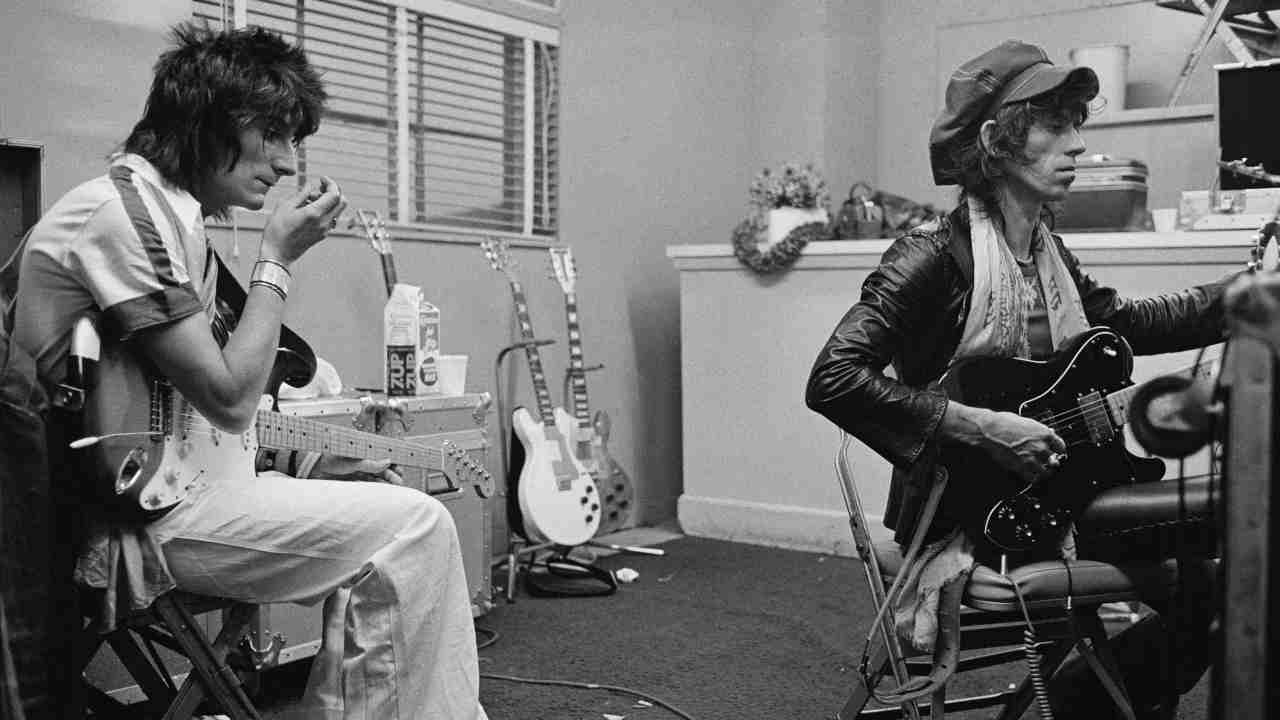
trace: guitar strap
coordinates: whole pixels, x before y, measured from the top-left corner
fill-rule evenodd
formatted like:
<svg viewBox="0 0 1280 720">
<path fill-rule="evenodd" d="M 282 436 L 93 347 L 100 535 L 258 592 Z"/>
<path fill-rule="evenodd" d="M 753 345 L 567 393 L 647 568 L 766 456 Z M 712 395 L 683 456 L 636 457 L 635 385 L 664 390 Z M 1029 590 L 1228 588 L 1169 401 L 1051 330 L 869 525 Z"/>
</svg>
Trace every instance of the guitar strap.
<svg viewBox="0 0 1280 720">
<path fill-rule="evenodd" d="M 317 366 L 315 353 L 308 343 L 286 325 L 281 323 L 278 359 L 286 358 L 283 375 L 280 379 L 294 387 L 303 387 L 314 377 Z M 247 294 L 233 273 L 228 269 L 218 253 L 213 252 L 218 267 L 217 294 L 220 307 L 218 314 L 222 322 L 229 323 L 227 331 L 234 329 L 234 322 L 242 313 Z"/>
<path fill-rule="evenodd" d="M 302 338 L 282 323 L 277 354 L 269 388 L 273 395 L 278 383 L 285 382 L 295 387 L 305 386 L 315 375 L 317 364 L 314 352 Z M 208 244 L 207 251 L 216 261 L 218 274 L 216 284 L 215 306 L 211 326 L 215 337 L 221 345 L 234 329 L 242 312 L 247 296 L 246 292 L 232 272 L 228 269 L 218 253 Z M 143 182 L 149 186 L 152 195 L 174 231 L 181 233 L 183 224 L 162 191 L 144 178 Z"/>
</svg>

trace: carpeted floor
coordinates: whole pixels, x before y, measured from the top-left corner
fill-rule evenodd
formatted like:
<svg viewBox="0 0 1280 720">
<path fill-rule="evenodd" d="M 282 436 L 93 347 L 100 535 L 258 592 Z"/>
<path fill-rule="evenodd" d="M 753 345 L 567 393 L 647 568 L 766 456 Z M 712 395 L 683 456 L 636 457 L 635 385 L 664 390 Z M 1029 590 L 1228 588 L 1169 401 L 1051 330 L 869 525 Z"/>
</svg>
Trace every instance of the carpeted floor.
<svg viewBox="0 0 1280 720">
<path fill-rule="evenodd" d="M 599 565 L 615 570 L 626 567 L 638 571 L 638 579 L 609 597 L 536 599 L 523 592 L 512 605 L 499 598 L 495 609 L 477 620 L 480 641 L 481 699 L 492 720 L 666 720 L 680 716 L 661 706 L 668 703 L 696 720 L 831 719 L 844 702 L 871 608 L 858 562 L 853 559 L 694 538 L 682 538 L 662 544 L 667 556 L 615 555 L 598 559 Z M 953 682 L 952 693 L 996 692 L 1021 675 L 1022 665 L 1013 665 Z M 282 668 L 276 677 L 297 676 L 277 683 L 273 706 L 278 710 L 299 692 L 305 669 Z M 1184 700 L 1179 720 L 1205 718 L 1206 681 Z M 558 683 L 615 686 L 640 694 L 563 685 Z M 516 682 L 495 676 L 519 677 L 553 684 Z M 991 716 L 988 712 L 955 715 L 962 719 Z"/>
</svg>

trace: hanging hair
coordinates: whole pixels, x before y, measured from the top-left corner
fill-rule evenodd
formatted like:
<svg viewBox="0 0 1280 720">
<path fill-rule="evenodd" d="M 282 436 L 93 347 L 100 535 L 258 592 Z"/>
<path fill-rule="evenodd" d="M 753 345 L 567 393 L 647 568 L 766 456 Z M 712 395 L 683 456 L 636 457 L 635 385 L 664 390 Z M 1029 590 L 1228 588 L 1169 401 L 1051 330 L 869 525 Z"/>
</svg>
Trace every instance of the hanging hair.
<svg viewBox="0 0 1280 720">
<path fill-rule="evenodd" d="M 1078 83 L 1069 83 L 1052 91 L 1024 101 L 1011 103 L 998 109 L 992 118 L 994 122 L 988 143 L 985 148 L 977 131 L 955 144 L 951 152 L 960 188 L 960 205 L 972 196 L 989 213 L 997 214 L 996 185 L 1005 173 L 999 168 L 1002 161 L 1021 163 L 1030 162 L 1025 153 L 1028 134 L 1033 125 L 1058 130 L 1073 125 L 1078 128 L 1087 120 L 1090 111 L 1088 86 Z"/>
<path fill-rule="evenodd" d="M 236 166 L 241 152 L 239 134 L 254 125 L 269 139 L 287 137 L 296 143 L 317 131 L 327 96 L 318 73 L 300 48 L 286 42 L 276 33 L 256 27 L 219 32 L 193 23 L 184 23 L 172 29 L 173 47 L 161 55 L 154 68 L 154 77 L 143 115 L 124 142 L 123 151 L 140 155 L 153 164 L 165 179 L 189 191 L 196 189 L 210 174 Z"/>
</svg>

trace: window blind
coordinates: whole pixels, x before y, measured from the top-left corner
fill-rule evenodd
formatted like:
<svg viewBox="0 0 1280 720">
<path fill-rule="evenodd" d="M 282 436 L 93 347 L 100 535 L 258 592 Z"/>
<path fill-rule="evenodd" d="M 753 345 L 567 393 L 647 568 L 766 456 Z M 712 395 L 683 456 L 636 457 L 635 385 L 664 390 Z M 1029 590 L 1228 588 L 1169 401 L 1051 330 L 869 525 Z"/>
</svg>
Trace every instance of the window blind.
<svg viewBox="0 0 1280 720">
<path fill-rule="evenodd" d="M 486 14 L 469 10 L 458 18 L 366 0 L 241 0 L 244 23 L 265 27 L 302 46 L 312 63 L 321 70 L 330 99 L 320 130 L 300 147 L 298 185 L 324 174 L 340 183 L 352 206 L 375 210 L 391 221 L 424 225 L 441 231 L 484 232 L 547 237 L 556 235 L 558 218 L 559 54 L 554 32 L 519 34 L 520 22 L 498 21 L 485 25 Z M 195 17 L 215 25 L 234 25 L 237 7 L 223 0 L 193 0 Z"/>
</svg>

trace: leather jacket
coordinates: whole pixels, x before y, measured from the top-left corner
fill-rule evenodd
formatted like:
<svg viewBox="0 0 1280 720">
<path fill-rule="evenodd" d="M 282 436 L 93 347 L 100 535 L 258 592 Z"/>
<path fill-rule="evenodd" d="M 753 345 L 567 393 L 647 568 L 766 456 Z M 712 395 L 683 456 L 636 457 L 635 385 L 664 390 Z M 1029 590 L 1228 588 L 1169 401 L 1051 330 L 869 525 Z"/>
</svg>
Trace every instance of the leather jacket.
<svg viewBox="0 0 1280 720">
<path fill-rule="evenodd" d="M 861 441 L 895 466 L 885 521 L 899 542 L 908 542 L 927 487 L 912 478 L 931 477 L 914 466 L 929 454 L 948 401 L 944 391 L 932 385 L 942 374 L 961 340 L 972 292 L 973 262 L 967 214 L 963 205 L 950 214 L 920 226 L 894 242 L 863 283 L 861 297 L 839 322 L 814 363 L 806 389 L 806 404 Z M 1080 293 L 1089 325 L 1110 327 L 1126 338 L 1138 356 L 1184 350 L 1223 341 L 1225 334 L 1222 294 L 1232 275 L 1213 283 L 1153 297 L 1129 299 L 1089 277 L 1057 235 L 1052 236 Z M 884 371 L 892 364 L 892 377 Z M 947 528 L 934 528 L 933 536 Z"/>
</svg>

